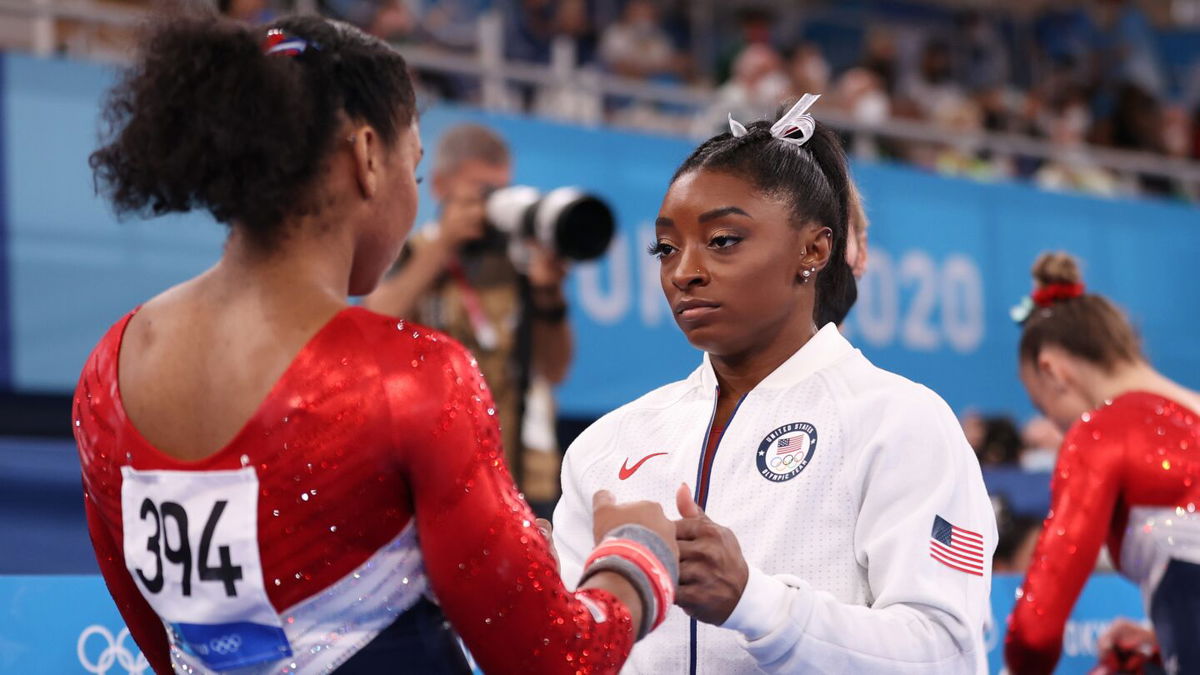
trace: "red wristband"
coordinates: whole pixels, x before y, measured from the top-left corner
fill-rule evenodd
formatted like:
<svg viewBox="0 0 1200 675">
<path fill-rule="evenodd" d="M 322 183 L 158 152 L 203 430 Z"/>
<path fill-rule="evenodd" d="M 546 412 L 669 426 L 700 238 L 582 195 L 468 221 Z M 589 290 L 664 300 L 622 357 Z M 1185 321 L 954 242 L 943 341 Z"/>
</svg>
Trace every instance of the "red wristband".
<svg viewBox="0 0 1200 675">
<path fill-rule="evenodd" d="M 594 561 L 607 556 L 617 556 L 630 562 L 645 574 L 651 585 L 658 606 L 653 627 L 657 627 L 665 620 L 667 613 L 674 601 L 674 585 L 667 570 L 661 561 L 648 549 L 640 543 L 627 539 L 608 539 L 600 543 L 593 551 L 584 565 L 586 570 Z"/>
</svg>

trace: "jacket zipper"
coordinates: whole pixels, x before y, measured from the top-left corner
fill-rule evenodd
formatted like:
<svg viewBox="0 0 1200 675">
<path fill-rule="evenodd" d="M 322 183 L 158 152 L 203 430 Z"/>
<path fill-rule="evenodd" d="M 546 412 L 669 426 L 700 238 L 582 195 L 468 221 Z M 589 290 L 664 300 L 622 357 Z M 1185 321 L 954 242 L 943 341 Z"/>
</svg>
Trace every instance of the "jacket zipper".
<svg viewBox="0 0 1200 675">
<path fill-rule="evenodd" d="M 742 396 L 722 429 L 721 433 L 712 449 L 711 456 L 708 450 L 710 438 L 719 402 L 720 389 L 718 385 L 715 392 L 713 408 L 701 450 L 696 482 L 693 492 L 693 498 L 701 509 L 706 509 L 709 487 L 711 470 L 723 436 L 735 418 L 738 410 L 748 394 Z M 698 661 L 697 655 L 698 649 L 698 621 L 694 618 L 690 618 L 689 670 L 689 675 L 697 675 Z"/>
</svg>

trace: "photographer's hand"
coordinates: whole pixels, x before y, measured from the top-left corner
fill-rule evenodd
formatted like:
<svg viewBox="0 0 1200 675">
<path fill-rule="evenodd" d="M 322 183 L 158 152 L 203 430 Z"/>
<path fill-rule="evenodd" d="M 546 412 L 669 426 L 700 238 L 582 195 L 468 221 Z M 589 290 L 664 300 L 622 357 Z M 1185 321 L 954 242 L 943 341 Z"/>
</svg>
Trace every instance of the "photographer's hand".
<svg viewBox="0 0 1200 675">
<path fill-rule="evenodd" d="M 530 242 L 529 246 L 531 251 L 528 273 L 529 280 L 535 291 L 545 293 L 551 290 L 558 290 L 561 302 L 561 290 L 568 270 L 566 261 L 544 246 L 535 242 Z M 535 298 L 535 302 L 540 298 Z"/>
<path fill-rule="evenodd" d="M 457 186 L 444 202 L 438 223 L 439 243 L 455 254 L 459 247 L 468 242 L 481 238 L 485 232 L 486 200 L 482 189 L 472 185 Z"/>
</svg>

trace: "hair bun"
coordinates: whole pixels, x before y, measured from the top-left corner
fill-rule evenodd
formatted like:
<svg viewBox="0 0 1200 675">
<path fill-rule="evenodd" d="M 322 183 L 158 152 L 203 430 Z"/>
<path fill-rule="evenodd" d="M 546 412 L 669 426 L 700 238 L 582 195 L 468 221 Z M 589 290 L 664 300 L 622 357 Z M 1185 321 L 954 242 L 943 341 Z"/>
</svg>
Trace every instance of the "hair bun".
<svg viewBox="0 0 1200 675">
<path fill-rule="evenodd" d="M 1053 284 L 1073 284 L 1082 283 L 1082 276 L 1078 260 L 1068 253 L 1059 251 L 1043 253 L 1037 259 L 1032 268 L 1035 288 L 1040 288 Z"/>
</svg>

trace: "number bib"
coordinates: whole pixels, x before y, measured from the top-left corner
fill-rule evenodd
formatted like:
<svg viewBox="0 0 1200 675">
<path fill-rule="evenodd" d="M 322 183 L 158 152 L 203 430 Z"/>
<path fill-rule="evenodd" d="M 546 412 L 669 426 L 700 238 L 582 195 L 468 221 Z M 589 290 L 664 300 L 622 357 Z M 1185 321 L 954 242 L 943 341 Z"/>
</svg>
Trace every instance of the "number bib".
<svg viewBox="0 0 1200 675">
<path fill-rule="evenodd" d="M 293 655 L 279 617 L 266 595 L 257 539 L 258 479 L 253 469 L 197 472 L 160 470 L 140 471 L 123 466 L 122 507 L 125 564 L 149 604 L 172 629 L 175 645 L 215 670 L 231 669 Z"/>
</svg>

